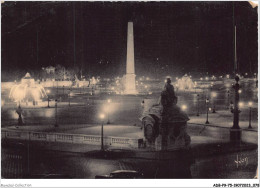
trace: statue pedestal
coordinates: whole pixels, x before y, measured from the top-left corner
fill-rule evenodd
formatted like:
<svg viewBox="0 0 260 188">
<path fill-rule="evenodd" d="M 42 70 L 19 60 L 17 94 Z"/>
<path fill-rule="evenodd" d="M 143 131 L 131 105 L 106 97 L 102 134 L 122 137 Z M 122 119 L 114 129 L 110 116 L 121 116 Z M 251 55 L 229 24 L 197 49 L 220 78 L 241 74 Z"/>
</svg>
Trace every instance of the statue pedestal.
<svg viewBox="0 0 260 188">
<path fill-rule="evenodd" d="M 187 125 L 185 121 L 184 123 L 175 123 L 167 124 L 167 127 L 164 128 L 162 125 L 161 129 L 163 130 L 161 130 L 159 135 L 156 139 L 154 144 L 155 146 L 155 150 L 158 151 L 163 150 L 161 151 L 168 150 L 173 150 L 184 149 L 188 146 L 190 145 L 190 136 L 186 133 L 186 129 Z"/>
<path fill-rule="evenodd" d="M 174 150 L 184 149 L 188 147 L 190 144 L 190 137 L 187 133 L 186 131 L 187 127 L 187 122 L 171 123 L 164 124 L 160 123 L 156 123 L 151 117 L 147 117 L 143 122 L 146 147 L 151 150 L 159 151 Z M 158 129 L 159 134 L 156 134 L 156 133 Z"/>
<path fill-rule="evenodd" d="M 142 119 L 142 123 L 144 130 L 144 135 L 145 139 L 146 147 L 151 150 L 161 151 L 172 150 L 184 149 L 189 147 L 191 141 L 190 137 L 187 133 L 187 122 L 189 119 L 187 115 L 183 111 L 182 112 L 178 106 L 173 104 L 174 105 L 168 106 L 164 108 L 160 105 L 155 105 L 150 108 L 147 112 L 144 112 Z"/>
<path fill-rule="evenodd" d="M 240 129 L 232 129 L 231 127 L 230 132 L 230 141 L 236 143 L 237 143 L 241 142 L 242 132 L 242 130 Z"/>
</svg>

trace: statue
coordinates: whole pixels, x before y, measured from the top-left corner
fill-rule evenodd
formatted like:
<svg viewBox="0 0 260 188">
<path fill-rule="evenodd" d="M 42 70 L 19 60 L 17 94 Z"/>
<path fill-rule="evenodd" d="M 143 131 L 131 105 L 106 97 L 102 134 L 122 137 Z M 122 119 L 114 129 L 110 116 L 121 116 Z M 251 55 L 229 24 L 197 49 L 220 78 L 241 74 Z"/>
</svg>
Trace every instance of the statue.
<svg viewBox="0 0 260 188">
<path fill-rule="evenodd" d="M 190 137 L 187 133 L 186 128 L 187 130 L 187 122 L 189 119 L 186 113 L 181 110 L 179 106 L 177 106 L 177 96 L 175 95 L 174 88 L 171 82 L 170 78 L 168 78 L 164 88 L 159 99 L 158 104 L 153 105 L 149 110 L 144 113 L 141 119 L 144 130 L 144 134 L 146 141 L 146 146 L 153 148 L 156 150 L 168 150 L 186 148 L 190 147 Z"/>
</svg>

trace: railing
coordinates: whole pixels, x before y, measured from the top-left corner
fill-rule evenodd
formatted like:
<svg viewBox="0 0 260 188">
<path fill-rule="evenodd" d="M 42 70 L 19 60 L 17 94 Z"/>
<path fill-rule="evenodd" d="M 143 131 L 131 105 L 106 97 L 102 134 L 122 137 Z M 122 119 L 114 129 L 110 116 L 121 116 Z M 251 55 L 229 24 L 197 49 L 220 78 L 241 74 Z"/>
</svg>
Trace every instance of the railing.
<svg viewBox="0 0 260 188">
<path fill-rule="evenodd" d="M 1 138 L 12 139 L 26 140 L 35 141 L 58 142 L 65 143 L 83 144 L 90 145 L 100 145 L 101 143 L 101 136 L 92 135 L 70 134 L 56 133 L 34 132 L 16 131 L 2 130 L 1 133 Z M 126 148 L 139 148 L 139 145 L 140 139 L 127 138 L 121 137 L 104 137 L 103 140 L 105 146 L 113 147 Z"/>
</svg>

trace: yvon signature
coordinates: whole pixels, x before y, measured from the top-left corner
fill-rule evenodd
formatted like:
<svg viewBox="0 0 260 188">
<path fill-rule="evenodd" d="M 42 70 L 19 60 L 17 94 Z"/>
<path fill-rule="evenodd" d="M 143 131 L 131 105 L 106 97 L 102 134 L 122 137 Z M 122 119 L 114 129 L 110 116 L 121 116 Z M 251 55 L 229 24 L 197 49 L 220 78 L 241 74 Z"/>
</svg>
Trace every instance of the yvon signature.
<svg viewBox="0 0 260 188">
<path fill-rule="evenodd" d="M 243 165 L 247 166 L 249 162 L 249 158 L 247 157 L 242 157 L 244 158 L 240 157 L 240 159 L 237 154 L 237 159 L 233 161 L 236 163 L 238 169 L 239 165 L 243 166 L 241 165 Z"/>
</svg>

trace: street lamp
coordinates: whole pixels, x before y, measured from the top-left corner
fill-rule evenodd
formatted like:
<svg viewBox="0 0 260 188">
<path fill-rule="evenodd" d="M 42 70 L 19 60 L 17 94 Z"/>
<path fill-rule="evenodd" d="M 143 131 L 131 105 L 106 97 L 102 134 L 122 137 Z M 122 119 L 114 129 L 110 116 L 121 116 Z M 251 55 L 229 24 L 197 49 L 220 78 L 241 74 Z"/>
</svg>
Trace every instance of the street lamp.
<svg viewBox="0 0 260 188">
<path fill-rule="evenodd" d="M 208 107 L 209 99 L 207 97 L 206 101 L 206 105 L 207 117 L 205 124 L 209 124 L 208 118 L 208 114 L 209 108 Z"/>
<path fill-rule="evenodd" d="M 144 100 L 142 100 L 141 105 L 143 108 L 145 103 Z"/>
<path fill-rule="evenodd" d="M 230 98 L 229 100 L 230 95 L 230 91 L 228 89 L 227 94 L 227 98 L 228 96 L 227 103 L 227 108 L 229 108 L 229 107 L 230 103 L 229 105 L 230 101 L 229 103 Z"/>
<path fill-rule="evenodd" d="M 68 97 L 69 103 L 69 107 L 70 105 L 70 95 L 71 89 L 69 89 Z"/>
<path fill-rule="evenodd" d="M 107 112 L 108 119 L 107 124 L 110 124 L 109 115 L 109 111 L 110 107 L 111 99 L 108 99 L 107 102 L 108 103 Z"/>
<path fill-rule="evenodd" d="M 187 108 L 187 106 L 186 105 L 182 105 L 181 108 L 184 112 Z"/>
<path fill-rule="evenodd" d="M 23 111 L 20 105 L 20 102 L 19 105 L 16 111 L 16 113 L 17 113 L 19 117 L 18 118 L 18 126 L 22 126 L 23 125 L 22 114 Z"/>
<path fill-rule="evenodd" d="M 251 129 L 252 128 L 251 123 L 251 108 L 253 103 L 250 101 L 249 103 L 248 101 L 249 109 L 249 127 L 247 128 Z"/>
<path fill-rule="evenodd" d="M 55 101 L 55 122 L 54 126 L 57 127 L 58 127 L 57 116 L 57 104 L 58 100 L 56 98 Z"/>
<path fill-rule="evenodd" d="M 49 97 L 50 90 L 47 90 L 48 103 L 48 107 L 47 105 L 48 109 L 50 106 L 49 105 L 49 100 L 50 102 Z"/>
<path fill-rule="evenodd" d="M 212 92 L 211 94 L 213 103 L 213 108 L 212 113 L 216 113 L 215 106 L 215 100 L 214 99 L 217 95 L 217 93 L 216 92 Z"/>
<path fill-rule="evenodd" d="M 199 94 L 197 94 L 197 116 L 199 116 Z"/>
<path fill-rule="evenodd" d="M 104 151 L 104 147 L 103 138 L 103 131 L 104 121 L 105 115 L 104 114 L 100 114 L 100 119 L 102 120 L 101 133 L 101 151 Z"/>
<path fill-rule="evenodd" d="M 235 78 L 236 83 L 233 86 L 234 91 L 235 89 L 234 103 L 234 107 L 232 111 L 233 111 L 234 116 L 233 121 L 233 125 L 231 129 L 230 130 L 230 140 L 233 142 L 237 142 L 238 144 L 241 140 L 241 136 L 242 132 L 239 126 L 239 112 L 240 114 L 239 105 L 239 92 L 240 86 L 238 82 L 239 81 L 239 77 L 237 75 Z"/>
<path fill-rule="evenodd" d="M 242 108 L 244 107 L 244 103 L 243 102 L 239 102 L 239 107 Z"/>
</svg>

